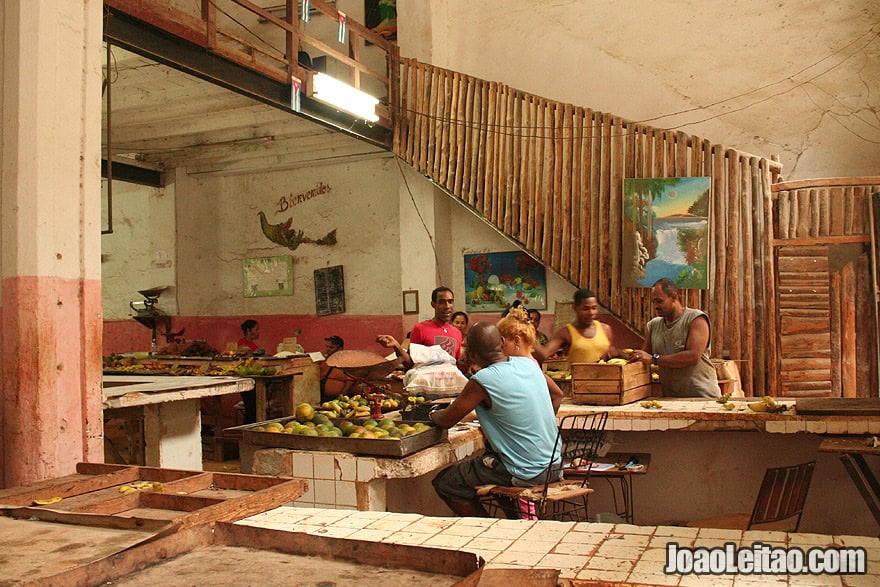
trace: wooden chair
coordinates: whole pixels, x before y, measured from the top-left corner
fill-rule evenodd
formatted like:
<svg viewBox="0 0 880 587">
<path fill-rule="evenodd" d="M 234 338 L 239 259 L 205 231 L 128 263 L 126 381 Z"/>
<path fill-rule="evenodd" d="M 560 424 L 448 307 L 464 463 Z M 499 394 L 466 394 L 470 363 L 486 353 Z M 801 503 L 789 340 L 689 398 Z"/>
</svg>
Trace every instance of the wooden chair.
<svg viewBox="0 0 880 587">
<path fill-rule="evenodd" d="M 589 486 L 589 475 L 572 481 L 558 481 L 527 488 L 490 485 L 478 488 L 477 492 L 484 506 L 494 516 L 503 511 L 508 518 L 587 521 L 588 495 L 594 491 Z M 553 452 L 560 446 L 561 462 L 549 464 L 549 470 L 557 473 L 572 463 L 585 463 L 593 459 L 604 441 L 607 411 L 593 414 L 565 416 L 559 426 Z M 557 478 L 555 473 L 549 478 Z"/>
<path fill-rule="evenodd" d="M 749 530 L 756 526 L 766 530 L 779 530 L 796 532 L 799 526 L 816 462 L 811 461 L 797 465 L 767 469 L 751 515 L 745 513 L 724 515 L 687 523 L 691 527 L 739 529 Z"/>
</svg>

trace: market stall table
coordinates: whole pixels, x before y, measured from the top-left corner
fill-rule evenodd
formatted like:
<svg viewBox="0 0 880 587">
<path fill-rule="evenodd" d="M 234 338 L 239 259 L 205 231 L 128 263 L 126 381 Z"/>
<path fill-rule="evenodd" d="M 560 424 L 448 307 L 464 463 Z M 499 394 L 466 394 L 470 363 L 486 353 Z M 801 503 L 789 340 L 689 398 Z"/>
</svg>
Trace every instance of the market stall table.
<svg viewBox="0 0 880 587">
<path fill-rule="evenodd" d="M 482 451 L 484 447 L 484 438 L 481 430 L 477 424 L 459 424 L 448 431 L 448 437 L 415 453 L 399 458 L 353 454 L 349 452 L 314 450 L 297 450 L 289 448 L 268 448 L 248 442 L 249 437 L 245 435 L 240 444 L 241 472 L 265 475 L 281 475 L 308 480 L 310 489 L 296 504 L 320 507 L 356 508 L 362 510 L 384 510 L 388 507 L 404 507 L 418 509 L 431 506 L 430 500 L 436 501 L 430 482 L 433 474 L 445 467 Z M 365 440 L 361 442 L 385 443 L 390 441 L 377 439 Z"/>
<path fill-rule="evenodd" d="M 833 437 L 823 440 L 819 447 L 819 451 L 822 452 L 838 454 L 841 461 L 879 526 L 880 524 L 880 485 L 875 475 L 865 460 L 864 455 L 880 456 L 880 446 L 877 446 L 876 437 L 848 437 Z"/>
<path fill-rule="evenodd" d="M 632 475 L 646 475 L 650 463 L 651 455 L 647 453 L 632 454 L 626 453 L 608 453 L 602 457 L 597 457 L 594 462 L 600 467 L 593 467 L 589 474 L 591 479 L 600 478 L 606 480 L 611 488 L 614 507 L 614 513 L 630 524 L 634 523 L 634 508 Z M 578 478 L 578 471 L 566 470 L 565 474 L 566 478 Z M 618 483 L 618 488 L 614 487 L 613 481 Z M 620 495 L 620 503 L 618 503 L 618 489 Z"/>
<path fill-rule="evenodd" d="M 564 401 L 557 416 L 605 411 L 609 414 L 606 428 L 609 438 L 608 450 L 619 453 L 651 453 L 651 473 L 638 478 L 638 519 L 640 523 L 655 524 L 681 523 L 751 510 L 766 469 L 817 459 L 816 470 L 805 507 L 800 531 L 830 534 L 877 534 L 877 522 L 866 510 L 863 500 L 835 456 L 818 450 L 822 441 L 833 435 L 880 435 L 880 415 L 853 410 L 844 414 L 804 414 L 800 413 L 801 399 L 775 398 L 788 409 L 780 413 L 754 412 L 746 405 L 761 398 L 732 399 L 732 411 L 715 401 L 698 398 L 657 398 L 661 408 L 645 408 L 638 402 L 621 406 L 577 405 Z M 591 498 L 590 515 L 613 511 L 610 497 L 596 492 Z"/>
<path fill-rule="evenodd" d="M 232 377 L 175 376 L 105 375 L 103 379 L 103 404 L 105 420 L 116 416 L 126 417 L 131 410 L 143 411 L 144 463 L 149 466 L 182 469 L 202 469 L 201 415 L 200 406 L 202 398 L 242 392 L 253 389 L 254 383 L 252 379 Z"/>
</svg>

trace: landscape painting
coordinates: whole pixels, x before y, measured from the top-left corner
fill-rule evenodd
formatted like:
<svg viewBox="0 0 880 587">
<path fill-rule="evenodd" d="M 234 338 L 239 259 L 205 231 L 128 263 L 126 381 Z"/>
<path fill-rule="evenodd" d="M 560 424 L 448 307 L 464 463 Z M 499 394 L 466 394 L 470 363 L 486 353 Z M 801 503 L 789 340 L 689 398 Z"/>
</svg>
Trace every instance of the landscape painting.
<svg viewBox="0 0 880 587">
<path fill-rule="evenodd" d="M 628 287 L 650 287 L 660 278 L 670 278 L 681 288 L 708 289 L 708 244 L 711 183 L 709 177 L 687 177 L 683 178 L 628 178 L 624 180 L 623 256 L 624 284 Z"/>
</svg>

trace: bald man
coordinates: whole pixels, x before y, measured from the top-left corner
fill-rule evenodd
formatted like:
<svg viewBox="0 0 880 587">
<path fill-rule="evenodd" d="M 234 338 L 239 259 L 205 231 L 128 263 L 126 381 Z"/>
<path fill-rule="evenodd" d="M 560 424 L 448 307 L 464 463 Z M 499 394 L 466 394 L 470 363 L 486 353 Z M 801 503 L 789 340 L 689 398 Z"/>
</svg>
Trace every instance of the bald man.
<svg viewBox="0 0 880 587">
<path fill-rule="evenodd" d="M 544 483 L 552 455 L 554 464 L 560 461 L 559 449 L 556 445 L 557 427 L 553 404 L 544 375 L 535 361 L 526 357 L 509 357 L 503 353 L 500 334 L 494 324 L 479 321 L 468 331 L 467 342 L 472 362 L 480 368 L 449 407 L 429 414 L 431 421 L 439 427 L 450 428 L 475 409 L 489 447 L 483 456 L 466 460 L 444 469 L 433 480 L 434 489 L 457 515 L 479 517 L 489 516 L 476 495 L 475 487 L 488 484 L 529 487 Z"/>
</svg>

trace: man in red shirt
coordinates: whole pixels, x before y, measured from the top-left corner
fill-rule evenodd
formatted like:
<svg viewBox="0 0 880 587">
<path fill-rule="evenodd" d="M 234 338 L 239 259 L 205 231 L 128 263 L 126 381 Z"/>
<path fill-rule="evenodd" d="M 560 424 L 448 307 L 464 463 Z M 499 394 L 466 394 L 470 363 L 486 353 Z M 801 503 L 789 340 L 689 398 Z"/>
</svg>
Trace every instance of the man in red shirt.
<svg viewBox="0 0 880 587">
<path fill-rule="evenodd" d="M 441 286 L 432 291 L 431 300 L 431 305 L 434 310 L 434 317 L 416 324 L 411 331 L 410 342 L 427 346 L 438 345 L 457 360 L 461 357 L 462 336 L 460 330 L 451 324 L 451 319 L 454 312 L 454 296 L 451 288 Z M 385 347 L 394 349 L 397 355 L 403 357 L 405 365 L 412 366 L 413 362 L 407 353 L 392 335 L 379 335 L 376 340 Z"/>
</svg>

